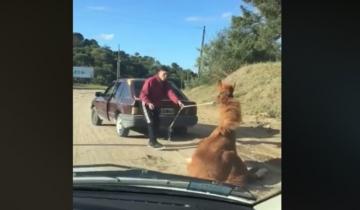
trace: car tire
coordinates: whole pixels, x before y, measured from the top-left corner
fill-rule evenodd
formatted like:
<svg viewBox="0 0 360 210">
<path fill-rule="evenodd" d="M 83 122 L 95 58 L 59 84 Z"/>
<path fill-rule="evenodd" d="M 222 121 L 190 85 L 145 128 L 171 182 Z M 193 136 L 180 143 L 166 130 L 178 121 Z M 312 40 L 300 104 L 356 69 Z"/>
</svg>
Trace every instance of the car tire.
<svg viewBox="0 0 360 210">
<path fill-rule="evenodd" d="M 125 128 L 122 123 L 122 118 L 121 120 L 120 114 L 118 114 L 116 120 L 116 130 L 117 134 L 121 137 L 127 137 L 129 133 L 129 128 Z"/>
<path fill-rule="evenodd" d="M 91 120 L 92 120 L 92 124 L 98 126 L 102 124 L 102 121 L 98 115 L 94 106 L 92 109 Z"/>
<path fill-rule="evenodd" d="M 174 129 L 174 133 L 177 134 L 183 135 L 187 134 L 188 129 L 186 128 L 188 127 L 175 127 Z"/>
</svg>

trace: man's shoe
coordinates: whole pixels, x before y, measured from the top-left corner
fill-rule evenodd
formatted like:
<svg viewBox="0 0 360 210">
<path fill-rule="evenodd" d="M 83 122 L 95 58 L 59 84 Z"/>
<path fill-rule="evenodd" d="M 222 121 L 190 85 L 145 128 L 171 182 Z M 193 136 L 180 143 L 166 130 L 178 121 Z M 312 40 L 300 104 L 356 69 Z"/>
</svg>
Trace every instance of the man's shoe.
<svg viewBox="0 0 360 210">
<path fill-rule="evenodd" d="M 148 145 L 153 148 L 157 149 L 161 149 L 165 147 L 164 146 L 158 142 L 149 142 L 149 144 Z"/>
</svg>

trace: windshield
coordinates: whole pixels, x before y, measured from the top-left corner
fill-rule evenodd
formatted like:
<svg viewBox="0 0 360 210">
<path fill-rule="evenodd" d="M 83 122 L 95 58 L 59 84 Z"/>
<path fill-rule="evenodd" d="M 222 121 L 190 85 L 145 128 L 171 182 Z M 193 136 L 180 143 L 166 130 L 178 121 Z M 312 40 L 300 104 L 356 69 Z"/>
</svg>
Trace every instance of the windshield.
<svg viewBox="0 0 360 210">
<path fill-rule="evenodd" d="M 84 1 L 74 0 L 73 62 L 73 66 L 85 73 L 73 75 L 73 164 L 75 176 L 123 177 L 163 180 L 178 180 L 186 181 L 203 180 L 210 181 L 209 185 L 229 185 L 250 192 L 258 201 L 281 191 L 281 32 L 281 1 L 267 1 L 263 4 L 256 1 L 248 1 L 241 3 L 234 1 L 174 1 L 170 5 L 158 0 L 150 1 L 143 0 L 125 3 L 105 0 L 98 6 L 90 6 Z M 169 106 L 168 101 L 160 102 L 155 93 L 145 106 L 138 99 L 145 79 L 155 74 L 164 74 L 168 71 L 168 80 L 180 101 L 175 105 Z M 99 167 L 110 166 L 112 173 L 101 173 Z M 186 8 L 203 12 L 203 16 L 191 13 Z M 238 193 L 234 197 L 247 197 L 243 194 Z M 200 2 L 209 6 L 203 8 Z M 163 91 L 156 88 L 152 91 Z M 160 182 L 151 182 L 155 185 Z"/>
</svg>

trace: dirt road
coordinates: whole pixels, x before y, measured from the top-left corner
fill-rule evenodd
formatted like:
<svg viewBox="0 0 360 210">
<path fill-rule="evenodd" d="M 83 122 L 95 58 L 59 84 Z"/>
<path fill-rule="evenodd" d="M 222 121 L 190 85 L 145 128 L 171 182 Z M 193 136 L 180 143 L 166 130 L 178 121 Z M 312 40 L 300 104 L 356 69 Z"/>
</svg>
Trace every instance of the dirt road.
<svg viewBox="0 0 360 210">
<path fill-rule="evenodd" d="M 73 89 L 73 165 L 100 164 L 115 164 L 139 167 L 154 170 L 175 174 L 186 175 L 186 159 L 190 157 L 200 139 L 209 135 L 211 131 L 215 128 L 216 120 L 216 109 L 212 107 L 198 107 L 199 124 L 189 129 L 189 134 L 182 137 L 174 136 L 172 143 L 161 139 L 159 141 L 167 147 L 162 151 L 157 151 L 147 147 L 147 139 L 143 134 L 131 131 L 128 138 L 121 138 L 117 135 L 113 124 L 107 123 L 101 126 L 92 126 L 91 121 L 90 103 L 95 94 L 95 90 L 81 90 Z M 269 172 L 264 179 L 255 185 L 249 186 L 252 192 L 257 195 L 263 195 L 275 190 L 281 186 L 281 147 L 280 122 L 272 120 L 261 120 L 268 123 L 258 123 L 259 119 L 247 116 L 238 130 L 237 147 L 240 156 L 248 166 L 259 166 L 268 168 Z"/>
</svg>

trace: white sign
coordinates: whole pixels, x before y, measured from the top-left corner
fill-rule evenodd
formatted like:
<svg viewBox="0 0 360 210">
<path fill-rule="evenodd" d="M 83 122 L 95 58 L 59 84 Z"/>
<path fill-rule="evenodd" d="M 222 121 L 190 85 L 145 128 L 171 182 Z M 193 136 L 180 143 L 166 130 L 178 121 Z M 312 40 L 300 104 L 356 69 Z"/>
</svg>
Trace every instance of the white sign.
<svg viewBox="0 0 360 210">
<path fill-rule="evenodd" d="M 93 67 L 75 67 L 74 65 L 73 70 L 73 77 L 76 78 L 93 78 L 94 76 L 94 71 Z"/>
</svg>

